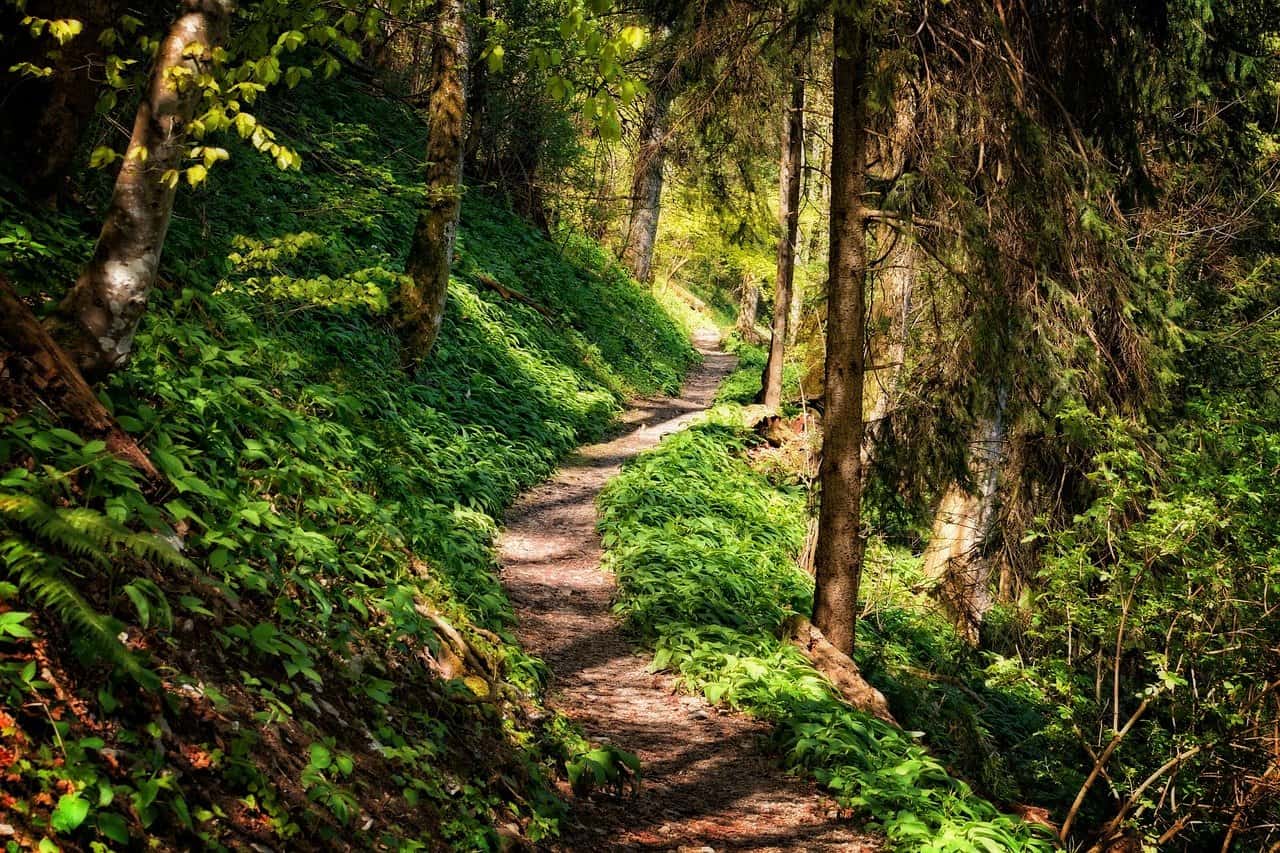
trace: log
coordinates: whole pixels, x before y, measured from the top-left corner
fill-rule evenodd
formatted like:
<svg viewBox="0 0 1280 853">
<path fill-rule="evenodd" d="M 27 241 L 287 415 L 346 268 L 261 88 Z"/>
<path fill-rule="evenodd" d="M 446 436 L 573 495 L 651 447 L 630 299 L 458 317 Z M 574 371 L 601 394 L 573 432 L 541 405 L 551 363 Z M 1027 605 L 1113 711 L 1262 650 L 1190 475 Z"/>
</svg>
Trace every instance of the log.
<svg viewBox="0 0 1280 853">
<path fill-rule="evenodd" d="M 797 646 L 814 665 L 821 672 L 829 679 L 845 701 L 855 708 L 870 714 L 895 727 L 901 728 L 890 712 L 884 695 L 863 678 L 855 662 L 829 642 L 818 628 L 803 616 L 794 615 L 782 624 L 782 636 Z"/>
<path fill-rule="evenodd" d="M 492 277 L 481 273 L 476 275 L 476 281 L 499 294 L 504 299 L 518 302 L 531 308 L 550 321 L 556 320 L 554 312 L 527 296 L 504 285 Z"/>
<path fill-rule="evenodd" d="M 144 450 L 119 425 L 113 416 L 95 395 L 70 355 L 53 337 L 28 306 L 17 294 L 4 276 L 0 276 L 0 377 L 17 388 L 25 388 L 58 417 L 66 417 L 85 438 L 103 440 L 111 453 L 139 471 L 150 481 L 159 482 L 163 479 Z"/>
</svg>

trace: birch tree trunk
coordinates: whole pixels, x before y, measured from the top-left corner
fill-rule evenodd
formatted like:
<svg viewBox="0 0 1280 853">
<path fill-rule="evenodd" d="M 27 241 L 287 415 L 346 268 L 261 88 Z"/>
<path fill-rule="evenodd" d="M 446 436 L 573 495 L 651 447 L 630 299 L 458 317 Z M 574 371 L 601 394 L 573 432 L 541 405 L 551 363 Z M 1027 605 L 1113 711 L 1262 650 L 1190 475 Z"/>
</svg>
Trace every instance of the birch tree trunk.
<svg viewBox="0 0 1280 853">
<path fill-rule="evenodd" d="M 186 153 L 187 127 L 202 96 L 202 88 L 191 79 L 207 71 L 212 52 L 226 37 L 233 4 L 228 0 L 188 0 L 160 46 L 145 96 L 139 106 L 130 139 L 93 256 L 59 307 L 59 333 L 72 357 L 87 375 L 110 371 L 126 362 L 155 281 L 176 193 L 176 182 L 162 180 L 166 173 L 179 168 Z"/>
<path fill-rule="evenodd" d="M 1001 463 L 1004 457 L 1005 429 L 1005 395 L 1002 390 L 998 398 L 993 416 L 980 424 L 970 452 L 970 472 L 978 490 L 970 491 L 953 482 L 945 492 L 935 515 L 929 542 L 924 554 L 924 572 L 934 584 L 934 594 L 967 642 L 977 646 L 982 621 L 993 604 L 991 562 L 984 552 L 995 519 Z"/>
<path fill-rule="evenodd" d="M 622 258 L 624 264 L 638 283 L 649 284 L 652 280 L 652 262 L 660 214 L 665 162 L 665 137 L 674 88 L 669 76 L 674 72 L 665 66 L 650 85 L 651 96 L 644 113 L 640 130 L 639 145 L 633 172 L 631 213 Z"/>
<path fill-rule="evenodd" d="M 792 301 L 804 144 L 804 70 L 802 61 L 794 64 L 790 105 L 782 136 L 780 164 L 780 192 L 779 215 L 781 230 L 777 252 L 777 271 L 773 317 L 769 353 L 763 372 L 759 401 L 775 410 L 781 403 L 783 366 Z"/>
<path fill-rule="evenodd" d="M 461 188 L 465 133 L 468 41 L 462 0 L 439 0 L 432 43 L 431 78 L 429 97 L 426 179 L 426 200 L 419 214 L 406 265 L 409 280 L 399 290 L 400 313 L 398 323 L 406 348 L 405 363 L 416 364 L 428 355 L 439 333 L 444 314 L 453 253 L 460 212 Z"/>
<path fill-rule="evenodd" d="M 815 560 L 814 623 L 838 651 L 851 655 L 854 646 L 857 597 L 865 546 L 860 531 L 863 410 L 866 258 L 864 193 L 866 155 L 865 106 L 867 37 L 854 17 L 836 10 L 834 27 L 833 128 L 828 299 L 823 455 L 820 473 L 821 494 Z"/>
</svg>

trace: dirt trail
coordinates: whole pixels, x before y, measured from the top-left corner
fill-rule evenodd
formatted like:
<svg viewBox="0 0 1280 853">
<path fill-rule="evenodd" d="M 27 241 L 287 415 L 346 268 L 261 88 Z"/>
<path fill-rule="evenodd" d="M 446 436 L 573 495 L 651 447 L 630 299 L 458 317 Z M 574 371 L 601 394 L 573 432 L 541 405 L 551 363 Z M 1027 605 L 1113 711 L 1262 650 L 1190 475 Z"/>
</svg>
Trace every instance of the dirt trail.
<svg viewBox="0 0 1280 853">
<path fill-rule="evenodd" d="M 637 651 L 611 611 L 615 580 L 600 569 L 601 547 L 595 528 L 595 497 L 623 462 L 685 424 L 710 404 L 718 384 L 734 366 L 734 358 L 718 350 L 713 334 L 702 333 L 695 341 L 706 358 L 690 377 L 680 397 L 637 400 L 623 418 L 625 432 L 610 442 L 582 448 L 550 481 L 526 495 L 510 510 L 501 543 L 502 575 L 519 617 L 519 636 L 526 649 L 545 660 L 554 673 L 551 702 L 579 723 L 593 740 L 606 740 L 636 753 L 643 763 L 644 779 L 639 796 L 577 801 L 574 826 L 568 828 L 559 849 L 575 851 L 634 850 L 871 851 L 880 845 L 835 815 L 835 804 L 806 783 L 785 774 L 760 746 L 769 727 L 736 714 L 722 713 L 699 698 L 677 693 L 673 677 L 648 671 L 649 655 Z"/>
</svg>

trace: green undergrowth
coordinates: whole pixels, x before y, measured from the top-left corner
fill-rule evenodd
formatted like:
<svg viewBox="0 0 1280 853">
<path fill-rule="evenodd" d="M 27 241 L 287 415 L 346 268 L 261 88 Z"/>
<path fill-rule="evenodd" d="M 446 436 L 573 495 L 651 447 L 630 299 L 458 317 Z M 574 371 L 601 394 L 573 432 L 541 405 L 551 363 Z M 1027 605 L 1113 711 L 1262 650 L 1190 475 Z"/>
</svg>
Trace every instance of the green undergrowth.
<svg viewBox="0 0 1280 853">
<path fill-rule="evenodd" d="M 775 723 L 773 741 L 789 768 L 812 776 L 886 835 L 894 849 L 940 851 L 1050 850 L 1053 846 L 1043 831 L 999 811 L 919 742 L 922 733 L 898 730 L 843 703 L 799 650 L 775 636 L 786 616 L 810 611 L 812 581 L 795 567 L 804 532 L 804 496 L 796 488 L 776 487 L 743 458 L 751 438 L 736 408 L 727 407 L 633 461 L 606 488 L 600 499 L 607 566 L 617 574 L 621 589 L 618 610 L 655 648 L 655 666 L 677 671 L 685 683 L 707 697 Z M 894 629 L 883 621 L 861 632 L 862 646 L 882 644 Z"/>
<path fill-rule="evenodd" d="M 302 171 L 281 173 L 242 147 L 197 191 L 181 191 L 160 278 L 131 363 L 102 392 L 121 424 L 147 448 L 166 484 L 150 491 L 102 446 L 48 423 L 36 409 L 0 413 L 0 709 L 0 818 L 21 845 L 135 847 L 498 849 L 500 827 L 534 841 L 554 833 L 563 813 L 556 778 L 614 783 L 629 757 L 592 748 L 563 720 L 539 705 L 545 669 L 514 643 L 511 608 L 496 576 L 493 540 L 502 511 L 519 491 L 542 479 L 569 448 L 602 435 L 627 393 L 674 390 L 696 356 L 676 323 L 590 241 L 564 233 L 554 242 L 479 196 L 466 198 L 449 306 L 437 347 L 417 376 L 405 375 L 389 315 L 419 201 L 425 130 L 409 110 L 345 84 L 326 84 L 291 100 L 272 123 L 304 159 Z M 6 185 L 0 199 L 0 261 L 33 302 L 57 297 L 91 249 L 92 209 L 40 214 Z M 480 660 L 460 661 L 441 624 L 454 626 Z M 541 313 L 483 284 L 493 278 L 547 309 Z M 85 177 L 84 196 L 101 199 L 105 176 Z"/>
<path fill-rule="evenodd" d="M 738 355 L 738 364 L 719 386 L 715 398 L 715 403 L 733 403 L 748 405 L 754 402 L 761 388 L 763 370 L 767 361 L 768 351 L 766 346 L 745 342 L 735 334 L 726 339 L 726 350 Z M 801 398 L 799 383 L 801 370 L 800 365 L 792 361 L 784 361 L 783 376 L 783 400 L 792 401 Z M 790 413 L 791 403 L 785 403 L 784 413 Z"/>
</svg>

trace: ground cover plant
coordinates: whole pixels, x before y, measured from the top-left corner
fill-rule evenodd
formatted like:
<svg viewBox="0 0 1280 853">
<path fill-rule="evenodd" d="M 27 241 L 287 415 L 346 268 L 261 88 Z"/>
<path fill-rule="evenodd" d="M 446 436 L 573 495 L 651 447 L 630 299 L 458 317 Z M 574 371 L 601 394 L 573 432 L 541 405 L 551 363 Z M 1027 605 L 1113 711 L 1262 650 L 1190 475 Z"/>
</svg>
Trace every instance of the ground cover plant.
<svg viewBox="0 0 1280 853">
<path fill-rule="evenodd" d="M 36 409 L 17 417 L 6 410 L 0 439 L 0 737 L 4 819 L 18 845 L 126 848 L 146 837 L 177 847 L 312 846 L 339 842 L 365 847 L 486 849 L 552 834 L 563 814 L 555 779 L 599 775 L 590 745 L 539 701 L 545 669 L 514 646 L 509 605 L 496 577 L 491 544 L 500 515 L 515 493 L 543 478 L 567 449 L 603 433 L 625 394 L 673 389 L 695 356 L 679 327 L 592 243 L 566 231 L 555 242 L 480 195 L 467 196 L 445 329 L 429 363 L 406 375 L 388 315 L 420 196 L 422 126 L 411 110 L 347 83 L 308 88 L 271 113 L 274 128 L 304 162 L 301 171 L 279 172 L 253 156 L 236 156 L 178 203 L 153 304 L 128 367 L 105 384 L 102 398 L 148 451 L 165 480 L 157 490 L 95 442 L 51 425 Z M 42 213 L 5 186 L 0 252 L 20 291 L 56 294 L 92 247 L 84 207 Z M 81 189 L 90 202 L 104 189 L 91 181 Z"/>
<path fill-rule="evenodd" d="M 953 774 L 916 739 L 923 733 L 899 730 L 844 704 L 800 652 L 776 636 L 787 615 L 808 613 L 812 583 L 795 565 L 804 534 L 804 497 L 796 488 L 777 488 L 741 458 L 751 434 L 741 427 L 741 411 L 727 406 L 713 419 L 674 436 L 628 465 L 600 496 L 601 528 L 606 547 L 606 565 L 617 574 L 621 591 L 617 609 L 655 649 L 654 666 L 675 670 L 688 686 L 717 701 L 775 723 L 774 741 L 788 766 L 815 777 L 843 803 L 881 828 L 895 848 L 917 850 L 1052 850 L 1044 830 L 1004 814 Z"/>
</svg>

